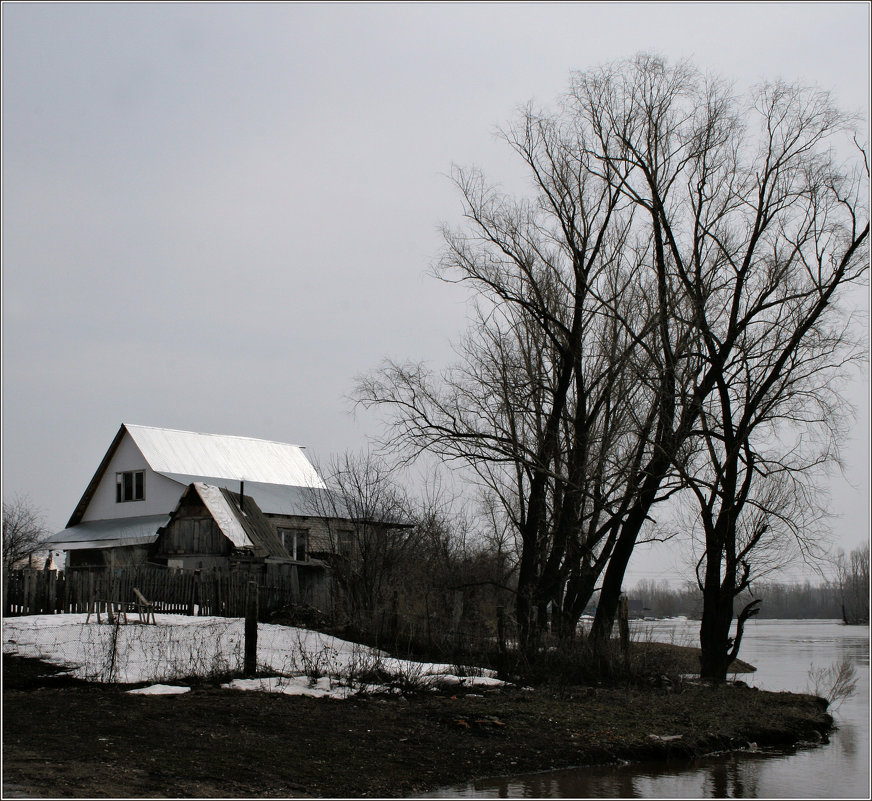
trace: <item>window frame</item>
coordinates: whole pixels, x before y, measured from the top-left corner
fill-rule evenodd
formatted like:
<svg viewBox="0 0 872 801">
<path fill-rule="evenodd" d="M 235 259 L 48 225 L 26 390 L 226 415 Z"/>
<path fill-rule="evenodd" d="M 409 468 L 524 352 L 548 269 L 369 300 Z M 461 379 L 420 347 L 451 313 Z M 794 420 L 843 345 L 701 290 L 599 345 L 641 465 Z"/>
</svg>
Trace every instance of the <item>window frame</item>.
<svg viewBox="0 0 872 801">
<path fill-rule="evenodd" d="M 137 469 L 139 470 L 116 471 L 116 488 L 115 499 L 116 503 L 123 503 L 144 501 L 146 499 L 145 480 L 145 469 Z M 129 479 L 129 485 L 126 483 Z"/>
<path fill-rule="evenodd" d="M 282 545 L 289 554 L 292 560 L 296 562 L 309 562 L 309 529 L 304 528 L 282 527 L 278 527 L 277 530 Z M 298 550 L 301 547 L 303 551 L 303 559 L 298 558 Z"/>
</svg>

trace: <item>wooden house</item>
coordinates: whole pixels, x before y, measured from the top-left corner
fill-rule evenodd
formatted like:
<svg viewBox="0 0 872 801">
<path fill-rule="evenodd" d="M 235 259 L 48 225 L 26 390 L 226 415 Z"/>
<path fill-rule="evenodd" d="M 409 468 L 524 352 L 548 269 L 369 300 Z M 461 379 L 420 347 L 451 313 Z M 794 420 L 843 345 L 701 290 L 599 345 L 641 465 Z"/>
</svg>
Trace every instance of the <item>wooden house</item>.
<svg viewBox="0 0 872 801">
<path fill-rule="evenodd" d="M 165 558 L 168 566 L 192 569 L 214 563 L 215 558 L 240 561 L 245 553 L 262 560 L 281 558 L 300 565 L 312 561 L 312 555 L 330 551 L 331 532 L 342 531 L 342 521 L 324 519 L 324 509 L 341 509 L 334 499 L 324 502 L 329 493 L 320 477 L 299 446 L 247 437 L 217 435 L 122 424 L 71 516 L 66 528 L 49 538 L 49 548 L 66 552 L 66 567 L 120 567 Z M 228 505 L 233 494 L 244 496 L 245 516 L 237 521 L 253 545 L 235 545 L 212 516 L 217 529 L 207 521 L 194 546 L 195 514 L 188 509 L 203 501 L 201 490 L 191 485 L 215 487 Z M 168 550 L 173 537 L 181 537 L 184 527 L 191 538 L 175 555 Z M 252 504 L 252 515 L 272 527 L 271 537 L 262 526 L 251 529 L 248 504 Z M 187 514 L 192 522 L 182 523 Z"/>
</svg>

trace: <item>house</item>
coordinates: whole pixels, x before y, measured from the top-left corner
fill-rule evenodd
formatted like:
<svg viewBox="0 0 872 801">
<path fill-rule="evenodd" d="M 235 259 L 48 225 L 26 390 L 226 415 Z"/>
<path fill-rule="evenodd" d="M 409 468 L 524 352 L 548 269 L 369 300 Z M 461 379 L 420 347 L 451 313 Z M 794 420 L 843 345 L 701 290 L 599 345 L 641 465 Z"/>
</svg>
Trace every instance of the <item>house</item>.
<svg viewBox="0 0 872 801">
<path fill-rule="evenodd" d="M 208 434 L 127 424 L 121 425 L 65 528 L 49 538 L 49 548 L 66 552 L 66 567 L 113 567 L 165 560 L 166 565 L 187 568 L 255 559 L 261 562 L 286 560 L 298 564 L 313 561 L 312 556 L 330 551 L 330 537 L 343 536 L 341 505 L 328 492 L 324 483 L 299 446 L 247 437 Z M 324 516 L 327 508 L 336 516 L 329 522 Z"/>
</svg>

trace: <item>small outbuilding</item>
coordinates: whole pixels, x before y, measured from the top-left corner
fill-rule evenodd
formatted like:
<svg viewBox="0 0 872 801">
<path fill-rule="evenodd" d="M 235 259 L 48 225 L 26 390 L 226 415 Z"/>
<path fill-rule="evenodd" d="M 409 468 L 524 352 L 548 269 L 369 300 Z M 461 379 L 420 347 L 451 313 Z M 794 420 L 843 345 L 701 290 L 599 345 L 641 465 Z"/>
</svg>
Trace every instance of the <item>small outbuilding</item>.
<svg viewBox="0 0 872 801">
<path fill-rule="evenodd" d="M 238 494 L 227 489 L 195 481 L 185 489 L 167 524 L 158 530 L 156 539 L 149 549 L 148 562 L 184 569 L 248 567 L 264 564 L 292 566 L 296 562 L 280 540 L 275 530 L 252 497 Z"/>
</svg>

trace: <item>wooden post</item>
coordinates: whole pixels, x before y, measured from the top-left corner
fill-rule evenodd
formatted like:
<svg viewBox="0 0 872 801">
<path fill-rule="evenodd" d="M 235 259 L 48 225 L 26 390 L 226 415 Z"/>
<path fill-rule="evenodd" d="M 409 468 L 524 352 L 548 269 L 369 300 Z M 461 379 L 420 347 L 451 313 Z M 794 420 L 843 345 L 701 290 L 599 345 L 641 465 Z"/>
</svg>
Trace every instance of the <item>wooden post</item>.
<svg viewBox="0 0 872 801">
<path fill-rule="evenodd" d="M 97 597 L 96 589 L 95 584 L 95 575 L 92 569 L 88 569 L 89 593 L 89 604 L 93 603 Z"/>
<path fill-rule="evenodd" d="M 299 577 L 299 574 L 297 565 L 291 565 L 289 578 L 290 582 L 291 598 L 291 603 L 296 604 L 301 603 L 302 599 Z"/>
<path fill-rule="evenodd" d="M 46 612 L 53 614 L 57 612 L 57 579 L 58 575 L 57 571 L 44 570 L 44 574 L 46 582 L 47 598 L 46 606 L 47 606 Z"/>
<path fill-rule="evenodd" d="M 31 615 L 35 613 L 35 578 L 31 570 L 24 570 L 25 580 L 25 614 Z"/>
<path fill-rule="evenodd" d="M 187 609 L 186 613 L 189 617 L 194 615 L 193 577 L 194 576 L 182 573 L 184 598 L 186 599 L 186 605 Z"/>
<path fill-rule="evenodd" d="M 257 581 L 249 581 L 247 585 L 245 615 L 244 673 L 245 677 L 253 677 L 256 673 L 257 645 L 258 592 Z"/>
</svg>

